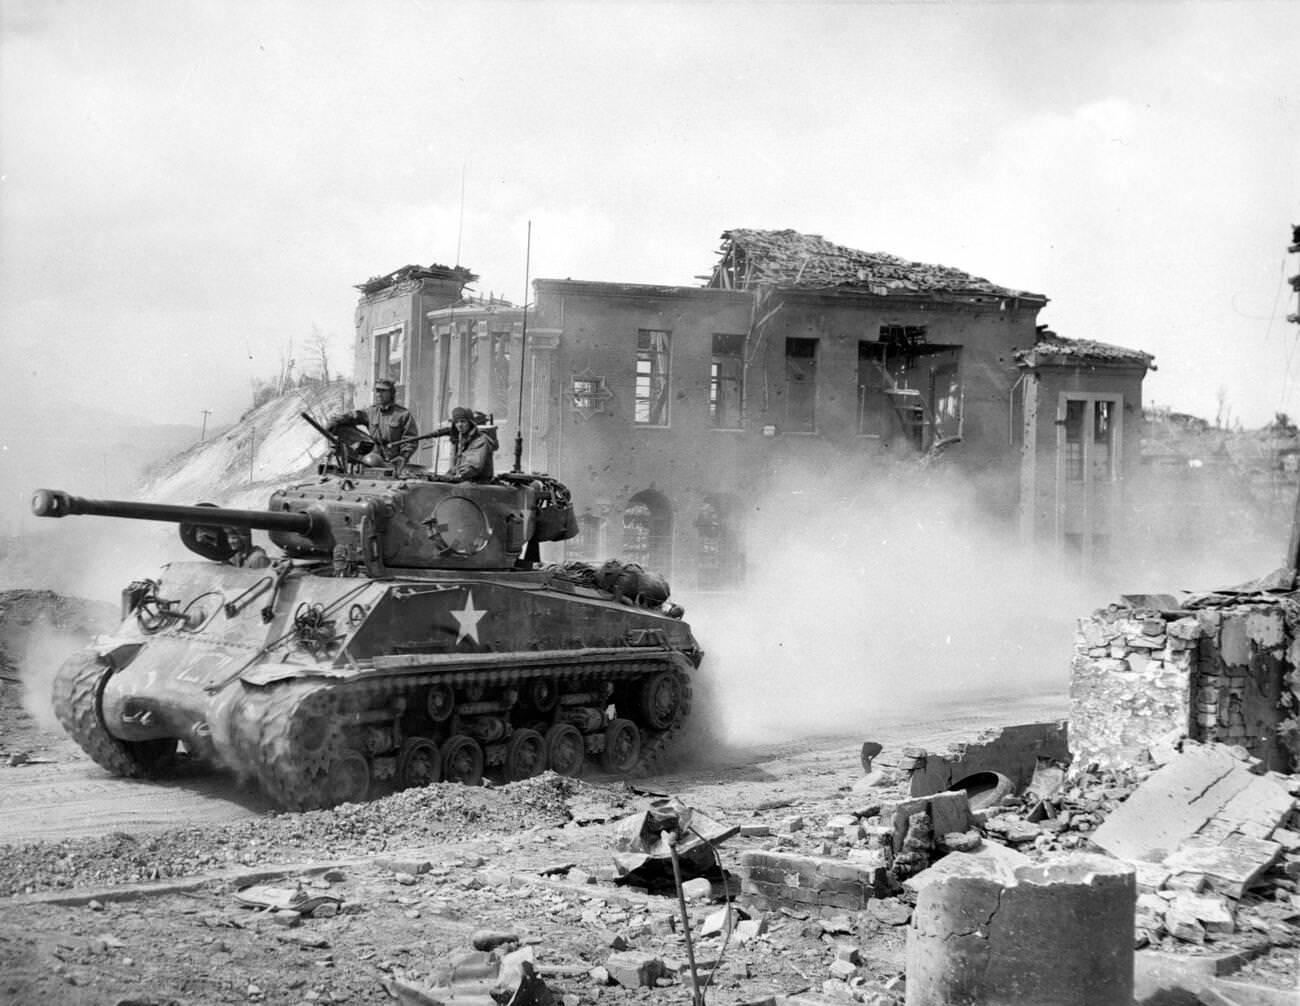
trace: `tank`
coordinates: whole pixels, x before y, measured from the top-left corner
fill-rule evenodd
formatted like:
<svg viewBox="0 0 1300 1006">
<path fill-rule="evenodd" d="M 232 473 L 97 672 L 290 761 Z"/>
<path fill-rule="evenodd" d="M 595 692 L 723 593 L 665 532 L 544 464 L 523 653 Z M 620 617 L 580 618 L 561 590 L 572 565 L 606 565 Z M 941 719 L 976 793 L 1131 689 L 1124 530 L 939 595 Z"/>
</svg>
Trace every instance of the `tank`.
<svg viewBox="0 0 1300 1006">
<path fill-rule="evenodd" d="M 277 806 L 292 810 L 323 808 L 442 780 L 477 785 L 487 776 L 508 782 L 550 770 L 573 777 L 592 764 L 615 775 L 644 774 L 668 751 L 690 714 L 693 676 L 703 654 L 663 578 L 632 564 L 540 564 L 539 543 L 573 538 L 577 529 L 568 489 L 549 475 L 511 471 L 485 483 L 448 482 L 421 467 L 385 463 L 364 443 L 331 436 L 334 451 L 313 476 L 275 490 L 265 510 L 88 499 L 45 488 L 34 493 L 33 512 L 44 517 L 87 515 L 176 523 L 182 540 L 200 559 L 169 563 L 154 578 L 132 582 L 122 591 L 122 622 L 114 633 L 68 659 L 52 685 L 55 715 L 93 761 L 120 777 L 165 777 L 184 755 L 250 776 Z M 246 541 L 250 529 L 265 530 L 281 554 L 272 558 Z"/>
</svg>

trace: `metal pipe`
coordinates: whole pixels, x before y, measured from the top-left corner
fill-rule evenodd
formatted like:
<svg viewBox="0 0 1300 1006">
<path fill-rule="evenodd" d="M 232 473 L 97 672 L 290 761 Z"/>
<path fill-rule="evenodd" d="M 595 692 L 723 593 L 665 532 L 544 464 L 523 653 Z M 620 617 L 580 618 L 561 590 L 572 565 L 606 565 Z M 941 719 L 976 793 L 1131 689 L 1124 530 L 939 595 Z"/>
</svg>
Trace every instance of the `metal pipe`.
<svg viewBox="0 0 1300 1006">
<path fill-rule="evenodd" d="M 685 943 L 691 978 L 693 1006 L 704 1006 L 704 998 L 699 983 L 696 963 L 690 931 L 690 920 L 684 895 L 677 847 L 677 836 L 675 832 L 664 832 L 663 837 L 669 849 L 679 906 L 683 921 Z"/>
</svg>

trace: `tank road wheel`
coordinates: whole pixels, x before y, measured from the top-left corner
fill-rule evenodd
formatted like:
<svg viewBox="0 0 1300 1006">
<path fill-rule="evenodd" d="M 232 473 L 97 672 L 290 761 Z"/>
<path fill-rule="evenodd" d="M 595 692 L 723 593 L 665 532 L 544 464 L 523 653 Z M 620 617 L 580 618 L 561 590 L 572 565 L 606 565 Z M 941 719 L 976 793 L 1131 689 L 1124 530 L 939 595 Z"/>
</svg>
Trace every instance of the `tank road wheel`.
<svg viewBox="0 0 1300 1006">
<path fill-rule="evenodd" d="M 398 776 L 399 784 L 402 788 L 421 787 L 440 781 L 442 776 L 442 760 L 436 744 L 427 738 L 409 738 L 404 742 L 398 758 Z"/>
<path fill-rule="evenodd" d="M 637 692 L 636 707 L 641 722 L 651 729 L 664 730 L 672 726 L 684 707 L 685 690 L 682 676 L 676 670 L 665 670 L 654 674 L 642 682 Z"/>
<path fill-rule="evenodd" d="M 455 701 L 453 689 L 447 684 L 435 684 L 430 686 L 426 698 L 426 709 L 430 719 L 434 722 L 444 722 L 451 716 L 455 708 Z"/>
<path fill-rule="evenodd" d="M 101 697 L 112 672 L 110 666 L 92 650 L 83 650 L 70 657 L 58 670 L 52 686 L 52 699 L 55 713 L 63 728 L 96 763 L 115 775 L 133 778 L 156 778 L 166 775 L 173 763 L 178 741 L 170 738 L 131 742 L 118 739 L 108 732 L 101 715 Z"/>
<path fill-rule="evenodd" d="M 554 679 L 547 677 L 529 679 L 524 686 L 524 698 L 531 708 L 540 713 L 548 713 L 555 709 L 559 701 L 559 690 Z"/>
<path fill-rule="evenodd" d="M 344 749 L 331 761 L 326 780 L 326 807 L 344 803 L 362 803 L 367 800 L 370 784 L 370 766 L 364 755 L 354 749 Z"/>
<path fill-rule="evenodd" d="M 585 760 L 585 744 L 583 736 L 577 728 L 571 724 L 555 724 L 545 734 L 546 764 L 553 771 L 560 775 L 575 778 L 581 775 Z"/>
<path fill-rule="evenodd" d="M 547 751 L 545 742 L 541 734 L 534 729 L 524 728 L 513 731 L 507 743 L 504 764 L 506 781 L 516 781 L 533 777 L 543 772 L 547 766 Z"/>
<path fill-rule="evenodd" d="M 465 735 L 457 734 L 445 741 L 442 747 L 442 765 L 444 781 L 473 786 L 481 785 L 483 779 L 484 755 L 481 746 L 472 738 Z"/>
<path fill-rule="evenodd" d="M 641 734 L 635 723 L 626 719 L 615 719 L 607 727 L 605 733 L 605 746 L 601 758 L 602 767 L 607 773 L 623 775 L 630 773 L 635 767 L 640 756 L 641 744 Z"/>
</svg>

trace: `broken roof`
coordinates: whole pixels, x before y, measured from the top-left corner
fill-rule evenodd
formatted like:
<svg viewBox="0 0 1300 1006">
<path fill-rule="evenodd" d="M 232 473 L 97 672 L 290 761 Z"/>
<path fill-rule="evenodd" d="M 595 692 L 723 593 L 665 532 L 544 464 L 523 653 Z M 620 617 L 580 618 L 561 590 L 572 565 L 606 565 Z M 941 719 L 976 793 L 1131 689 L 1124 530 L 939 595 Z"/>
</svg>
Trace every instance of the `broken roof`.
<svg viewBox="0 0 1300 1006">
<path fill-rule="evenodd" d="M 467 269 L 461 266 L 448 267 L 444 265 L 436 264 L 425 266 L 411 264 L 402 267 L 388 274 L 371 278 L 354 287 L 365 294 L 371 294 L 387 288 L 406 280 L 425 279 L 435 279 L 452 280 L 465 284 L 476 281 L 479 277 Z"/>
<path fill-rule="evenodd" d="M 1035 344 L 1031 348 L 1014 350 L 1014 356 L 1019 364 L 1030 367 L 1054 363 L 1112 364 L 1141 366 L 1149 370 L 1156 370 L 1153 355 L 1141 351 L 1095 341 L 1068 339 L 1040 326 Z"/>
<path fill-rule="evenodd" d="M 733 229 L 723 232 L 719 259 L 706 283 L 706 287 L 745 290 L 763 285 L 803 289 L 850 289 L 875 295 L 944 294 L 984 300 L 1016 297 L 1047 302 L 1044 296 L 1003 287 L 951 267 L 914 262 L 893 255 L 860 251 L 835 244 L 817 235 L 805 235 L 792 230 Z"/>
</svg>

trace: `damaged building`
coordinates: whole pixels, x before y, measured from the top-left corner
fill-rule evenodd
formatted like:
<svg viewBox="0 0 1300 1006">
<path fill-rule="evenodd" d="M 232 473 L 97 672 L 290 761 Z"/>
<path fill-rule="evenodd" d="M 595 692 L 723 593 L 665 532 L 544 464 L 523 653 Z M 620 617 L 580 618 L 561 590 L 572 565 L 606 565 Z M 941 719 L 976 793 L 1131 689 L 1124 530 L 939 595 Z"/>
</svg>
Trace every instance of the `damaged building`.
<svg viewBox="0 0 1300 1006">
<path fill-rule="evenodd" d="M 392 378 L 424 431 L 440 426 L 456 403 L 492 413 L 500 427 L 503 456 L 511 452 L 522 398 L 523 468 L 554 473 L 574 491 L 582 534 L 565 545 L 563 559 L 591 560 L 615 553 L 667 574 L 677 586 L 698 591 L 722 589 L 743 577 L 745 548 L 740 511 L 780 471 L 840 472 L 857 482 L 888 464 L 925 462 L 938 456 L 971 479 L 986 510 L 1015 521 L 1028 539 L 1054 546 L 1077 567 L 1103 558 L 1113 549 L 1125 472 L 1138 462 L 1142 381 L 1153 360 L 1143 352 L 1059 337 L 1037 323 L 1047 297 L 999 285 L 956 269 L 851 249 L 789 230 L 726 230 L 713 268 L 698 287 L 537 278 L 527 319 L 519 306 L 464 296 L 477 277 L 463 267 L 410 266 L 362 284 L 356 319 L 357 397 L 368 399 L 375 378 Z M 440 467 L 436 440 L 415 459 Z"/>
</svg>

